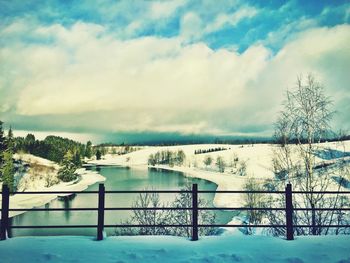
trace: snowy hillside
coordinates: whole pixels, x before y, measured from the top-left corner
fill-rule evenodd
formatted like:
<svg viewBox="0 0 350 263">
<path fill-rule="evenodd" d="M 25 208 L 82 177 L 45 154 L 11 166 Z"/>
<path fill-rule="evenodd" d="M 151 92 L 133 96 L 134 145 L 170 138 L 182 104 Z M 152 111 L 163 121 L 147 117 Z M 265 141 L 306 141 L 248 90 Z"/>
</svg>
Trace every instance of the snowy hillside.
<svg viewBox="0 0 350 263">
<path fill-rule="evenodd" d="M 157 165 L 154 167 L 183 172 L 186 176 L 204 179 L 213 182 L 218 185 L 218 190 L 242 190 L 247 178 L 251 177 L 261 181 L 274 178 L 274 174 L 272 168 L 272 160 L 273 150 L 278 146 L 269 144 L 230 145 L 204 144 L 190 145 L 147 147 L 138 151 L 123 155 L 118 155 L 108 154 L 100 160 L 96 160 L 90 161 L 90 163 L 100 165 L 115 165 L 128 166 L 137 169 L 147 169 L 148 165 L 148 159 L 151 154 L 155 154 L 160 151 L 168 150 L 174 152 L 182 149 L 186 156 L 185 163 L 181 166 Z M 350 140 L 343 142 L 330 142 L 317 144 L 320 149 L 316 156 L 316 163 L 335 163 L 340 160 L 349 160 L 350 156 Z M 214 200 L 215 206 L 226 207 L 234 205 L 240 206 L 243 205 L 241 196 L 237 195 L 223 194 L 217 194 Z M 222 157 L 226 164 L 226 168 L 224 172 L 220 173 L 215 165 L 215 161 L 218 156 Z M 219 147 L 224 148 L 224 150 L 198 154 L 195 154 L 196 151 L 213 149 Z M 237 170 L 244 162 L 246 166 L 246 176 L 241 176 Z M 209 167 L 204 164 L 204 160 L 209 155 L 213 161 Z M 333 189 L 337 189 L 338 186 L 334 181 L 329 190 Z M 234 159 L 237 159 L 236 165 Z"/>
<path fill-rule="evenodd" d="M 14 159 L 21 162 L 29 168 L 23 170 L 16 175 L 18 182 L 18 187 L 17 191 L 21 192 L 32 191 L 84 191 L 88 186 L 105 180 L 105 178 L 97 173 L 98 172 L 88 171 L 83 168 L 77 170 L 76 172 L 79 176 L 77 181 L 71 182 L 60 182 L 57 178 L 57 172 L 59 168 L 59 165 L 46 159 L 29 154 L 15 154 Z M 57 197 L 57 194 L 16 194 L 10 197 L 10 208 L 21 208 L 28 209 L 44 205 Z M 10 217 L 17 215 L 24 212 L 14 212 L 10 212 Z M 1 200 L 1 194 L 0 196 L 0 202 Z"/>
</svg>

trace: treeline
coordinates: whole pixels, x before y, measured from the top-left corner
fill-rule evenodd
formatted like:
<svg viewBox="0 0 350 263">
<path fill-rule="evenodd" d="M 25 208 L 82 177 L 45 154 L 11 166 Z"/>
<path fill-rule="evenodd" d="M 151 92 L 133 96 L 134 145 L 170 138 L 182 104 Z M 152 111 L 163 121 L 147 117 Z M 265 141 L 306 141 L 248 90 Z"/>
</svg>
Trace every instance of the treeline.
<svg viewBox="0 0 350 263">
<path fill-rule="evenodd" d="M 186 157 L 186 156 L 183 150 L 174 151 L 164 150 L 163 151 L 159 151 L 154 154 L 151 154 L 148 159 L 148 164 L 153 166 L 157 164 L 166 164 L 171 166 L 176 165 L 181 165 L 183 164 Z"/>
<path fill-rule="evenodd" d="M 3 126 L 3 122 L 0 121 L 0 179 L 4 184 L 8 185 L 12 192 L 15 188 L 14 181 L 15 167 L 13 159 L 13 153 L 27 153 L 47 159 L 60 164 L 61 168 L 59 169 L 57 177 L 62 181 L 67 182 L 77 179 L 76 169 L 80 167 L 84 158 L 91 158 L 94 154 L 98 160 L 104 153 L 103 147 L 93 147 L 91 142 L 89 140 L 86 145 L 73 140 L 52 135 L 48 136 L 43 140 L 37 140 L 33 134 L 29 134 L 24 137 L 18 137 L 14 138 L 11 127 L 9 130 L 7 136 L 4 135 Z"/>
<path fill-rule="evenodd" d="M 62 162 L 66 153 L 69 152 L 74 156 L 74 161 L 77 166 L 81 166 L 81 160 L 85 157 L 91 158 L 92 154 L 92 147 L 90 142 L 86 145 L 69 139 L 51 135 L 46 137 L 44 140 L 37 140 L 33 134 L 29 134 L 25 137 L 16 137 L 14 140 L 14 152 L 23 152 L 32 154 L 58 163 Z"/>
<path fill-rule="evenodd" d="M 85 157 L 90 158 L 95 154 L 97 158 L 102 153 L 92 147 L 92 144 L 89 140 L 86 145 L 73 140 L 52 135 L 48 136 L 43 140 L 37 140 L 33 134 L 29 134 L 25 137 L 18 137 L 14 138 L 14 152 L 22 152 L 32 154 L 55 162 L 60 164 L 61 168 L 59 169 L 57 177 L 62 181 L 67 182 L 77 179 L 76 169 L 82 166 L 82 161 Z"/>
<path fill-rule="evenodd" d="M 204 136 L 199 135 L 195 138 L 188 139 L 184 138 L 174 139 L 170 140 L 168 139 L 146 140 L 142 140 L 136 141 L 132 143 L 118 143 L 120 144 L 112 143 L 105 143 L 98 145 L 102 147 L 109 146 L 107 147 L 118 146 L 127 146 L 125 145 L 134 146 L 173 146 L 180 145 L 203 144 L 213 144 L 230 145 L 265 144 L 277 144 L 276 140 L 273 136 L 269 137 L 223 137 L 219 137 L 215 138 Z M 350 135 L 330 135 L 320 140 L 320 142 L 326 142 L 350 140 Z"/>
<path fill-rule="evenodd" d="M 292 137 L 285 137 L 285 139 L 282 135 L 281 137 L 276 137 L 273 143 L 276 143 L 282 145 L 286 144 L 286 140 L 287 142 L 287 144 L 308 144 L 309 142 L 308 140 L 304 138 Z M 341 141 L 350 140 L 350 135 L 343 135 L 335 137 L 322 138 L 314 142 L 316 143 L 335 142 Z"/>
<path fill-rule="evenodd" d="M 197 154 L 201 154 L 213 152 L 227 150 L 227 148 L 221 147 L 216 147 L 218 148 L 203 149 L 195 150 L 194 154 L 197 155 Z"/>
<path fill-rule="evenodd" d="M 89 141 L 85 144 L 66 138 L 58 136 L 51 135 L 47 136 L 44 140 L 37 140 L 33 134 L 29 134 L 25 137 L 19 137 L 13 138 L 13 149 L 15 153 L 20 152 L 32 154 L 55 162 L 60 163 L 64 162 L 68 152 L 75 166 L 80 167 L 85 157 L 89 159 L 95 156 L 97 160 L 102 158 L 101 157 L 107 153 L 106 147 L 96 146 L 92 145 L 91 141 Z"/>
<path fill-rule="evenodd" d="M 114 154 L 121 155 L 122 155 L 130 153 L 136 151 L 140 149 L 140 147 L 132 146 L 128 145 L 120 146 L 105 146 L 100 144 L 95 147 L 100 148 L 106 149 L 105 150 L 105 152 L 111 154 L 116 155 Z"/>
</svg>

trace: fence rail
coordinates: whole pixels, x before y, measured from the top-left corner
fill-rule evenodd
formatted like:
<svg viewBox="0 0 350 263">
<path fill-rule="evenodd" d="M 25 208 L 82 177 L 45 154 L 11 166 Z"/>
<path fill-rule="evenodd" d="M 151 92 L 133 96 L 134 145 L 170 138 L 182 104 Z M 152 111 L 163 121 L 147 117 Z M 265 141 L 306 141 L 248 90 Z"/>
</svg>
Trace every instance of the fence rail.
<svg viewBox="0 0 350 263">
<path fill-rule="evenodd" d="M 240 227 L 263 228 L 286 228 L 286 240 L 294 240 L 294 228 L 301 228 L 312 227 L 313 229 L 325 227 L 333 228 L 340 227 L 350 227 L 350 224 L 326 225 L 316 224 L 314 219 L 311 225 L 293 225 L 293 215 L 294 211 L 329 211 L 350 211 L 350 208 L 315 208 L 314 206 L 310 208 L 293 208 L 293 194 L 309 194 L 313 193 L 320 194 L 350 194 L 350 191 L 315 191 L 317 192 L 292 191 L 292 184 L 287 184 L 284 191 L 218 191 L 198 190 L 197 184 L 192 184 L 192 190 L 143 190 L 121 191 L 106 191 L 103 183 L 99 185 L 99 191 L 58 191 L 14 192 L 11 194 L 98 194 L 98 200 L 97 207 L 93 208 L 34 208 L 30 209 L 18 208 L 10 208 L 10 192 L 7 186 L 3 185 L 1 194 L 2 196 L 0 233 L 0 240 L 6 240 L 9 229 L 17 229 L 34 228 L 38 229 L 53 228 L 97 228 L 97 240 L 102 240 L 104 228 L 121 227 L 147 227 L 151 228 L 158 227 L 187 227 L 192 229 L 192 241 L 198 240 L 198 228 L 203 227 Z M 122 224 L 109 225 L 104 223 L 104 217 L 105 211 L 125 211 L 127 210 L 173 210 L 192 211 L 192 217 L 191 224 L 146 225 Z M 92 225 L 11 225 L 9 223 L 9 211 L 97 211 L 97 225 Z M 105 207 L 105 194 L 134 194 L 137 193 L 187 193 L 192 195 L 192 207 L 109 207 Z M 252 225 L 248 224 L 232 224 L 228 225 L 222 224 L 198 224 L 198 212 L 202 210 L 221 210 L 244 211 L 285 211 L 285 224 L 256 224 Z M 198 207 L 198 194 L 203 193 L 240 194 L 281 194 L 285 195 L 285 207 L 273 208 L 275 207 Z"/>
</svg>

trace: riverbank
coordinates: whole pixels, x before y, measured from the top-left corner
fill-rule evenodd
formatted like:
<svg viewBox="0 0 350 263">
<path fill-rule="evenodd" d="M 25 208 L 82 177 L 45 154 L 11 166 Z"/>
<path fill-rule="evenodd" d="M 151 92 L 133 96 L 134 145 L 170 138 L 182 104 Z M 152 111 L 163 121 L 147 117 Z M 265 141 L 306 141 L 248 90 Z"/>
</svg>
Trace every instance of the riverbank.
<svg viewBox="0 0 350 263">
<path fill-rule="evenodd" d="M 238 189 L 243 189 L 246 179 L 240 176 L 236 176 L 228 174 L 223 174 L 216 172 L 207 171 L 200 169 L 192 167 L 174 166 L 172 167 L 164 165 L 158 165 L 150 168 L 162 169 L 165 170 L 180 172 L 185 176 L 209 181 L 217 185 L 217 191 L 233 190 Z M 216 207 L 231 207 L 235 206 L 238 207 L 244 205 L 243 199 L 241 194 L 230 194 L 216 193 L 213 202 Z"/>
<path fill-rule="evenodd" d="M 78 176 L 77 180 L 70 182 L 61 182 L 46 188 L 44 184 L 45 179 L 43 174 L 37 174 L 31 177 L 35 181 L 31 181 L 27 184 L 25 189 L 20 189 L 21 192 L 40 191 L 50 192 L 51 191 L 84 191 L 91 185 L 96 183 L 105 181 L 106 178 L 96 172 L 87 170 L 84 167 L 76 170 Z M 39 207 L 45 205 L 59 196 L 66 196 L 70 194 L 16 194 L 10 196 L 10 208 L 30 209 L 34 207 Z M 15 159 L 19 160 L 20 159 L 29 165 L 32 164 L 39 165 L 40 169 L 47 168 L 41 171 L 44 173 L 50 170 L 53 174 L 60 167 L 55 163 L 50 161 L 33 155 L 26 154 L 20 156 L 16 154 Z M 26 212 L 24 211 L 10 211 L 9 216 L 12 217 Z M 25 177 L 30 172 L 26 171 L 23 177 Z M 0 194 L 0 201 L 2 199 Z"/>
<path fill-rule="evenodd" d="M 93 160 L 89 161 L 90 164 L 101 165 L 111 165 L 126 166 L 135 169 L 141 169 L 156 168 L 180 172 L 185 176 L 206 180 L 212 182 L 218 186 L 217 190 L 243 190 L 248 178 L 253 178 L 258 182 L 262 183 L 267 179 L 273 180 L 275 176 L 272 169 L 272 159 L 276 145 L 269 144 L 234 145 L 200 144 L 195 145 L 160 146 L 148 147 L 141 150 L 123 155 L 118 155 L 108 154 L 100 160 Z M 323 164 L 328 163 L 335 163 L 341 160 L 349 159 L 349 157 L 340 158 L 341 153 L 347 154 L 350 150 L 350 141 L 342 142 L 327 142 L 318 144 L 319 151 L 315 157 L 317 163 Z M 153 166 L 148 166 L 148 159 L 150 155 L 154 155 L 158 152 L 169 150 L 175 152 L 179 150 L 183 151 L 186 157 L 185 161 L 182 166 L 157 165 Z M 244 205 L 244 197 L 240 194 L 229 194 L 217 193 L 214 198 L 214 205 L 218 207 L 227 207 L 240 206 Z M 224 173 L 219 172 L 215 164 L 217 157 L 222 157 L 226 165 Z M 241 176 L 237 169 L 244 163 L 246 168 L 244 176 Z M 328 190 L 337 190 L 339 185 L 334 181 Z M 208 155 L 213 161 L 209 166 L 203 162 Z M 217 152 L 210 150 L 220 148 Z"/>
<path fill-rule="evenodd" d="M 253 174 L 259 174 L 261 180 L 268 178 L 273 178 L 274 175 L 267 165 L 272 154 L 270 145 L 263 144 L 251 145 L 218 145 L 224 150 L 201 154 L 195 154 L 196 151 L 217 148 L 217 144 L 199 144 L 197 145 L 165 146 L 163 147 L 148 147 L 144 149 L 124 155 L 107 155 L 101 160 L 95 160 L 89 161 L 90 164 L 101 165 L 112 165 L 127 166 L 134 169 L 144 169 L 153 168 L 181 172 L 184 176 L 206 180 L 211 182 L 217 185 L 217 190 L 242 190 L 248 176 L 241 176 L 237 175 L 232 167 L 228 167 L 224 173 L 217 172 L 214 164 L 217 157 L 222 157 L 228 165 L 232 163 L 234 158 L 239 158 L 239 161 L 247 163 L 247 173 L 250 177 Z M 185 153 L 186 157 L 185 163 L 181 166 L 158 165 L 152 166 L 148 166 L 148 156 L 162 150 L 176 151 L 181 150 Z M 214 205 L 217 207 L 230 207 L 243 205 L 243 197 L 239 194 L 227 194 L 217 193 L 214 198 Z M 203 161 L 206 156 L 210 156 L 213 160 L 212 166 L 205 166 Z"/>
</svg>

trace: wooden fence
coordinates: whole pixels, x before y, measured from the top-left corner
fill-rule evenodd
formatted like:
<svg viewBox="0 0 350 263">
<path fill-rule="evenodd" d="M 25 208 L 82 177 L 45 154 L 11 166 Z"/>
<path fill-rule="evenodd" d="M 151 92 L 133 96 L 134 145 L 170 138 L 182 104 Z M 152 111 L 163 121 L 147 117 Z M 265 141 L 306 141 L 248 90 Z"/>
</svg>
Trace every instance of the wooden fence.
<svg viewBox="0 0 350 263">
<path fill-rule="evenodd" d="M 197 184 L 192 184 L 192 190 L 145 190 L 123 191 L 106 191 L 103 183 L 99 185 L 99 191 L 58 191 L 14 192 L 10 194 L 98 194 L 98 207 L 94 208 L 34 208 L 30 209 L 16 208 L 9 208 L 10 192 L 7 186 L 3 184 L 2 193 L 1 221 L 0 230 L 0 239 L 5 240 L 10 229 L 37 228 L 97 228 L 97 240 L 102 240 L 104 228 L 119 227 L 190 227 L 192 230 L 192 241 L 198 240 L 198 228 L 203 227 L 241 227 L 264 228 L 286 228 L 286 240 L 294 240 L 294 227 L 314 227 L 312 229 L 326 227 L 350 227 L 350 224 L 340 225 L 316 225 L 314 217 L 314 211 L 350 211 L 350 208 L 317 208 L 313 207 L 309 208 L 293 208 L 293 194 L 350 194 L 350 191 L 344 191 L 340 192 L 336 191 L 318 192 L 292 191 L 292 185 L 287 183 L 285 191 L 218 191 L 198 190 Z M 120 211 L 122 210 L 183 210 L 192 211 L 192 217 L 191 224 L 180 224 L 172 225 L 168 224 L 156 225 L 127 225 L 123 224 L 111 225 L 104 224 L 104 215 L 105 211 Z M 9 211 L 97 211 L 97 225 L 9 225 Z M 131 193 L 187 193 L 192 195 L 192 206 L 190 207 L 130 207 L 105 207 L 105 194 L 129 194 Z M 268 224 L 232 224 L 228 225 L 222 224 L 198 224 L 198 212 L 201 210 L 213 210 L 250 211 L 285 211 L 285 224 L 278 225 Z M 267 208 L 263 207 L 198 207 L 198 194 L 202 193 L 239 194 L 285 194 L 285 207 L 274 208 L 274 207 Z M 294 211 L 303 211 L 313 211 L 313 216 L 312 225 L 293 225 L 293 215 Z"/>
</svg>

